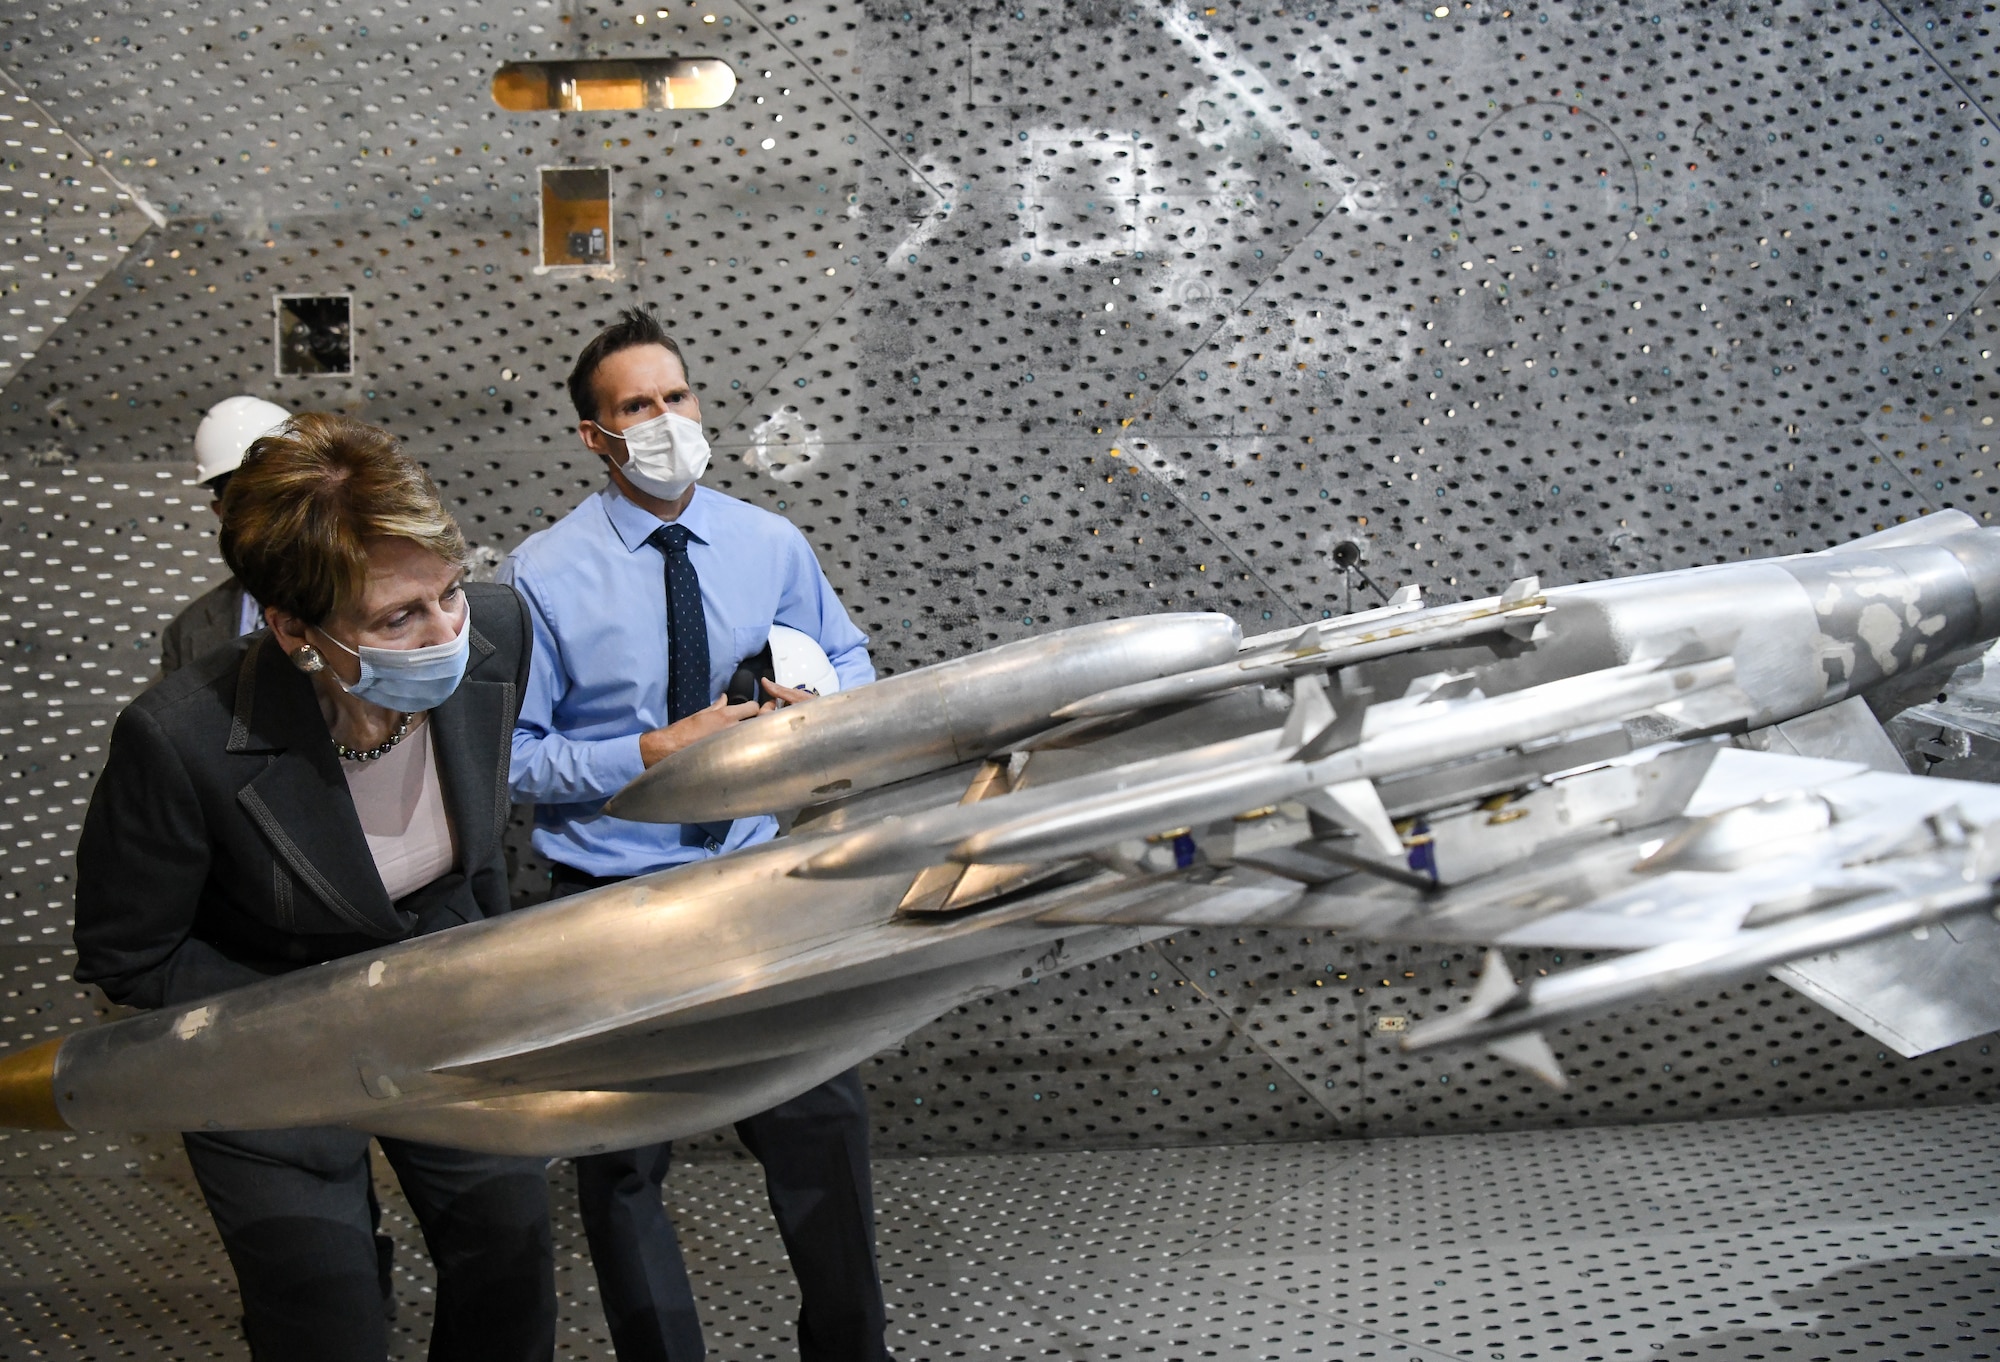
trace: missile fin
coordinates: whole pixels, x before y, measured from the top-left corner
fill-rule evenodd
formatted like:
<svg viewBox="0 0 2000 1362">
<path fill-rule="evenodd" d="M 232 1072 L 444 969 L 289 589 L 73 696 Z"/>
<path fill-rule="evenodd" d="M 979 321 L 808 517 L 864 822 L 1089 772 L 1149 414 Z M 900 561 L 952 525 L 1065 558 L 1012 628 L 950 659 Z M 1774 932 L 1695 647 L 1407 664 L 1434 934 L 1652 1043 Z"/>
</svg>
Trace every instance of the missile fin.
<svg viewBox="0 0 2000 1362">
<path fill-rule="evenodd" d="M 1467 1017 L 1482 1018 L 1492 1015 L 1517 997 L 1521 991 L 1501 950 L 1490 946 L 1486 951 L 1478 984 L 1470 1001 L 1457 1015 Z"/>
<path fill-rule="evenodd" d="M 1515 981 L 1503 952 L 1496 947 L 1487 947 L 1474 993 L 1466 1004 L 1441 1017 L 1420 1023 L 1404 1035 L 1400 1047 L 1406 1051 L 1420 1051 L 1460 1042 L 1470 1033 L 1488 1032 L 1492 1029 L 1483 1025 L 1492 1016 L 1524 1008 L 1529 1002 L 1529 992 Z"/>
<path fill-rule="evenodd" d="M 1295 754 L 1295 760 L 1309 762 L 1355 745 L 1362 739 L 1365 718 L 1374 693 L 1366 688 L 1343 692 L 1341 705 L 1334 711 L 1333 721 L 1311 736 Z"/>
<path fill-rule="evenodd" d="M 1487 1050 L 1496 1058 L 1532 1074 L 1558 1090 L 1567 1090 L 1567 1078 L 1547 1041 L 1539 1031 L 1527 1031 L 1487 1043 Z"/>
<path fill-rule="evenodd" d="M 1409 683 L 1402 698 L 1409 702 L 1426 702 L 1479 697 L 1476 672 L 1441 672 L 1428 674 L 1412 679 Z"/>
<path fill-rule="evenodd" d="M 1335 722 L 1335 712 L 1327 697 L 1324 679 L 1316 673 L 1297 678 L 1293 686 L 1293 705 L 1281 737 L 1281 747 L 1286 749 L 1297 748 Z"/>
<path fill-rule="evenodd" d="M 918 874 L 897 907 L 898 914 L 922 914 L 937 911 L 947 906 L 962 878 L 967 872 L 967 867 L 949 862 L 927 867 Z"/>
<path fill-rule="evenodd" d="M 975 773 L 958 802 L 962 805 L 970 805 L 994 796 L 1010 792 L 1017 774 L 1013 759 L 1017 756 L 1021 758 L 1021 765 L 1025 766 L 1027 753 L 1010 753 L 1003 757 L 989 757 Z"/>
<path fill-rule="evenodd" d="M 1503 609 L 1525 603 L 1541 593 L 1541 588 L 1538 576 L 1533 575 L 1512 581 L 1500 598 L 1499 607 Z"/>
<path fill-rule="evenodd" d="M 1405 607 L 1421 604 L 1422 592 L 1420 585 L 1410 584 L 1399 588 L 1390 598 L 1387 604 L 1391 607 Z"/>
<path fill-rule="evenodd" d="M 986 902 L 1038 879 L 1049 878 L 1065 872 L 1065 867 L 1028 863 L 1006 864 L 989 864 L 981 863 L 964 867 L 964 872 L 940 911 L 953 912 Z"/>
<path fill-rule="evenodd" d="M 1284 655 L 1294 659 L 1310 656 L 1321 651 L 1324 644 L 1325 626 L 1316 622 L 1292 640 Z M 1269 664 L 1280 659 L 1271 657 L 1253 658 L 1237 662 L 1237 666 L 1247 669 Z"/>
<path fill-rule="evenodd" d="M 1372 782 L 1366 779 L 1357 779 L 1306 792 L 1299 797 L 1309 807 L 1355 832 L 1378 851 L 1400 861 L 1404 854 L 1403 843 L 1388 815 Z"/>
</svg>

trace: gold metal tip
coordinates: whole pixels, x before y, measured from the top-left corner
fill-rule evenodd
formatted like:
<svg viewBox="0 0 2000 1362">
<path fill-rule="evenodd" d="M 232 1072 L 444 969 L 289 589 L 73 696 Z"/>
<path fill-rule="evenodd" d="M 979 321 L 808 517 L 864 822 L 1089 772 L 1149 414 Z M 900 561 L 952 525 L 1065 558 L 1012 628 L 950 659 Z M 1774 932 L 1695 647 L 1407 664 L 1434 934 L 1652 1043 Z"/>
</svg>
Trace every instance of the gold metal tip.
<svg viewBox="0 0 2000 1362">
<path fill-rule="evenodd" d="M 54 1080 L 57 1058 L 65 1038 L 58 1037 L 17 1052 L 0 1056 L 0 1126 L 17 1128 L 59 1130 L 69 1128 L 56 1103 Z"/>
</svg>

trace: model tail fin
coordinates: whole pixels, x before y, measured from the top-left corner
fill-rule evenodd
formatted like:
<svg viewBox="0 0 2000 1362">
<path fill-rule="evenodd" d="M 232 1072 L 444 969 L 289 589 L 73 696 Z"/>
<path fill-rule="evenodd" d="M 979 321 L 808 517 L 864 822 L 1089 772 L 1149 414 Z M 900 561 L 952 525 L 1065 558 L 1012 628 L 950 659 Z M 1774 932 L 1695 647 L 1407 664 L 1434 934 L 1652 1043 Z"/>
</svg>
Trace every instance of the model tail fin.
<svg viewBox="0 0 2000 1362">
<path fill-rule="evenodd" d="M 1539 1031 L 1526 1031 L 1488 1043 L 1487 1050 L 1502 1061 L 1529 1072 L 1558 1090 L 1567 1090 L 1567 1078 L 1547 1041 Z"/>
<path fill-rule="evenodd" d="M 1400 861 L 1404 854 L 1404 846 L 1372 782 L 1366 779 L 1357 779 L 1306 792 L 1299 798 L 1310 808 L 1354 832 L 1379 853 Z"/>
</svg>

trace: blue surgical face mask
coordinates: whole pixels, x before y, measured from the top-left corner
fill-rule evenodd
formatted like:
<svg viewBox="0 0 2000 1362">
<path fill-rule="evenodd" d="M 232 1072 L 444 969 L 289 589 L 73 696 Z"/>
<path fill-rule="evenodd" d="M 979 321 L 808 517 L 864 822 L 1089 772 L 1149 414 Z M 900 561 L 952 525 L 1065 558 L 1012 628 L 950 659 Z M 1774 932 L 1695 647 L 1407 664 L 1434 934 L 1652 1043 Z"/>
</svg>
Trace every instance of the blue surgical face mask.
<svg viewBox="0 0 2000 1362">
<path fill-rule="evenodd" d="M 462 680 L 469 654 L 469 609 L 454 639 L 446 643 L 404 650 L 365 646 L 355 650 L 319 630 L 327 639 L 359 659 L 360 679 L 352 685 L 342 684 L 350 694 L 386 709 L 410 715 L 436 708 L 452 695 Z"/>
</svg>

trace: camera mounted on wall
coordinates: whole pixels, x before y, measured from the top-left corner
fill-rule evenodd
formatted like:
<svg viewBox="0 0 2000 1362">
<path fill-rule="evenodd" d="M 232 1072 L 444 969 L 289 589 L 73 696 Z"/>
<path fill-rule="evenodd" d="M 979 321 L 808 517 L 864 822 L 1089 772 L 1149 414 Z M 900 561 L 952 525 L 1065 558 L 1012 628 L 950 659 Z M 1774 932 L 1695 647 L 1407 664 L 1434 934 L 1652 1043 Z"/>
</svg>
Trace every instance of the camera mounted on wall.
<svg viewBox="0 0 2000 1362">
<path fill-rule="evenodd" d="M 1366 545 L 1364 540 L 1356 538 L 1346 538 L 1335 541 L 1328 553 L 1331 564 L 1343 574 L 1345 590 L 1344 613 L 1353 613 L 1354 607 L 1352 596 L 1354 579 L 1358 576 L 1364 585 L 1375 592 L 1384 604 L 1389 600 L 1389 594 L 1369 576 L 1361 565 L 1365 559 Z"/>
</svg>

